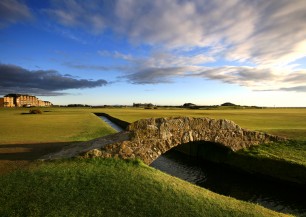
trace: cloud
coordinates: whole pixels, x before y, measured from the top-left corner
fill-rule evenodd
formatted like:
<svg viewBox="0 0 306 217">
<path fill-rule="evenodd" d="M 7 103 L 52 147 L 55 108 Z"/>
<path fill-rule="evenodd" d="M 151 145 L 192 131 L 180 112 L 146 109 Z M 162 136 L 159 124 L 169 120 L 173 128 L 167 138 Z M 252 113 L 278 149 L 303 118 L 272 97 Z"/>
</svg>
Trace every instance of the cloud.
<svg viewBox="0 0 306 217">
<path fill-rule="evenodd" d="M 133 61 L 135 59 L 132 55 L 126 54 L 124 54 L 120 52 L 116 51 L 112 52 L 105 50 L 100 50 L 97 52 L 100 56 L 105 57 L 111 57 L 121 59 L 128 61 Z"/>
<path fill-rule="evenodd" d="M 126 75 L 118 77 L 120 78 L 127 79 L 130 83 L 137 84 L 150 84 L 167 83 L 171 83 L 174 77 L 181 76 L 185 76 L 189 73 L 197 72 L 198 69 L 201 64 L 214 61 L 214 59 L 204 54 L 196 54 L 185 56 L 180 53 L 172 53 L 159 51 L 151 53 L 148 57 L 139 57 L 126 54 L 122 54 L 118 52 L 112 53 L 107 52 L 103 52 L 103 56 L 104 55 L 112 56 L 116 58 L 120 58 L 125 60 L 128 62 L 128 66 L 122 68 L 121 70 L 128 74 Z"/>
<path fill-rule="evenodd" d="M 139 71 L 123 76 L 119 77 L 122 78 L 127 79 L 130 83 L 137 84 L 150 84 L 167 83 L 171 83 L 172 79 L 176 76 L 181 74 L 186 70 L 185 68 L 177 67 L 172 67 L 170 68 L 151 68 L 139 69 Z"/>
<path fill-rule="evenodd" d="M 305 0 L 259 0 L 255 1 L 249 0 L 234 0 L 230 1 L 218 0 L 196 0 L 192 1 L 186 0 L 171 0 L 117 1 L 97 0 L 89 1 L 69 0 L 71 1 L 54 1 L 53 7 L 45 11 L 62 25 L 70 27 L 80 27 L 96 34 L 103 33 L 107 28 L 128 38 L 133 43 L 150 45 L 168 49 L 192 49 L 196 47 L 206 48 L 209 52 L 225 56 L 230 60 L 245 62 L 249 61 L 259 65 L 285 64 L 304 57 L 306 52 L 306 17 L 305 13 L 306 7 Z"/>
<path fill-rule="evenodd" d="M 235 84 L 259 91 L 275 91 L 279 90 L 284 91 L 296 91 L 303 92 L 306 85 L 306 72 L 303 70 L 291 72 L 290 70 L 275 68 L 263 68 L 244 66 L 232 66 L 212 67 L 208 67 L 197 65 L 188 65 L 190 66 L 170 67 L 142 67 L 138 68 L 136 67 L 128 72 L 129 74 L 119 77 L 127 80 L 131 83 L 136 84 L 147 84 L 170 83 L 176 78 L 190 77 L 206 79 L 207 80 L 217 80 L 224 83 Z"/>
<path fill-rule="evenodd" d="M 0 3 L 0 28 L 6 27 L 7 25 L 12 24 L 17 22 L 21 22 L 27 20 L 31 20 L 33 17 L 28 7 L 24 4 L 16 0 L 1 0 Z"/>
<path fill-rule="evenodd" d="M 147 0 L 140 1 L 134 0 L 121 1 L 95 0 L 90 1 L 72 0 L 67 1 L 53 0 L 50 8 L 43 11 L 60 25 L 65 27 L 68 32 L 75 29 L 99 35 L 109 31 L 125 38 L 131 43 L 145 47 L 147 53 L 143 56 L 136 56 L 118 51 L 99 50 L 98 54 L 104 57 L 109 57 L 124 60 L 123 66 L 113 67 L 84 64 L 67 64 L 68 67 L 86 70 L 120 70 L 125 74 L 119 77 L 135 84 L 153 84 L 173 82 L 175 78 L 188 76 L 219 81 L 248 87 L 254 90 L 276 89 L 289 91 L 296 90 L 302 91 L 306 83 L 306 74 L 305 69 L 297 70 L 289 67 L 297 60 L 306 57 L 306 7 L 305 0 L 233 0 L 229 1 L 219 0 L 157 0 L 153 1 Z"/>
<path fill-rule="evenodd" d="M 289 82 L 297 84 L 300 83 L 306 83 L 306 70 L 299 70 L 299 71 L 292 73 L 291 73 L 286 77 L 286 81 Z"/>
<path fill-rule="evenodd" d="M 107 66 L 103 65 L 85 64 L 78 64 L 70 62 L 66 62 L 62 65 L 72 68 L 82 70 L 89 70 L 102 71 L 123 71 L 127 69 L 127 67 L 125 66 Z"/>
<path fill-rule="evenodd" d="M 306 85 L 304 86 L 300 86 L 286 87 L 274 89 L 270 89 L 260 90 L 263 91 L 284 91 L 299 92 L 306 92 Z"/>
<path fill-rule="evenodd" d="M 224 67 L 212 68 L 205 68 L 199 73 L 195 73 L 189 76 L 200 77 L 207 79 L 218 80 L 222 81 L 226 83 L 234 84 L 238 84 L 242 86 L 251 87 L 251 88 L 262 87 L 270 84 L 271 86 L 271 81 L 276 83 L 276 80 L 279 80 L 279 76 L 271 71 L 270 69 L 261 69 L 252 67 L 242 66 L 222 66 Z"/>
<path fill-rule="evenodd" d="M 92 70 L 103 71 L 107 71 L 112 70 L 111 68 L 106 66 L 100 65 L 96 65 L 82 64 L 78 64 L 67 62 L 62 65 L 64 65 L 68 67 L 82 70 Z"/>
<path fill-rule="evenodd" d="M 285 91 L 289 91 L 302 92 L 306 92 L 306 85 L 304 86 L 298 86 L 287 88 L 281 88 L 277 90 Z"/>
<path fill-rule="evenodd" d="M 104 86 L 108 84 L 108 82 L 102 79 L 94 81 L 90 80 L 82 79 L 76 79 L 68 75 L 66 76 L 61 74 L 54 70 L 35 70 L 31 71 L 18 66 L 12 65 L 0 64 L 0 93 L 5 94 L 12 92 L 18 92 L 34 94 L 41 95 L 62 95 L 63 93 L 56 92 L 71 89 L 93 88 L 96 87 Z"/>
<path fill-rule="evenodd" d="M 57 0 L 53 1 L 53 8 L 45 9 L 43 11 L 50 16 L 54 18 L 61 24 L 65 26 L 74 27 L 80 27 L 86 29 L 95 34 L 101 32 L 105 27 L 104 16 L 107 15 L 107 3 L 102 1 L 94 1 L 88 2 L 71 0 L 69 1 L 64 1 Z"/>
</svg>

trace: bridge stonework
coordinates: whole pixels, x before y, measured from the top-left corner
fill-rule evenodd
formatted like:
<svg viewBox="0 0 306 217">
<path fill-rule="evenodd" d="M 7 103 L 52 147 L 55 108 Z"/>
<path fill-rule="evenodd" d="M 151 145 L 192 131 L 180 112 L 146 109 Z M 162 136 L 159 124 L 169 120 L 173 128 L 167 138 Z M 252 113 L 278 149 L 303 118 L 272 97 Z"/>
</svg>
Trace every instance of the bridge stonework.
<svg viewBox="0 0 306 217">
<path fill-rule="evenodd" d="M 147 164 L 151 163 L 161 155 L 176 146 L 194 141 L 205 141 L 217 143 L 227 147 L 235 151 L 255 145 L 281 141 L 285 141 L 285 138 L 280 137 L 260 132 L 252 131 L 242 128 L 233 122 L 228 120 L 218 120 L 207 118 L 177 117 L 175 118 L 159 118 L 143 119 L 135 122 L 129 125 L 127 130 L 119 133 L 93 140 L 82 149 L 79 148 L 80 146 L 70 150 L 68 149 L 64 150 L 69 156 L 76 155 L 87 158 L 94 157 L 117 157 L 125 159 L 134 158 L 139 158 Z M 58 153 L 53 156 L 49 156 L 49 158 L 61 158 L 62 154 Z"/>
</svg>

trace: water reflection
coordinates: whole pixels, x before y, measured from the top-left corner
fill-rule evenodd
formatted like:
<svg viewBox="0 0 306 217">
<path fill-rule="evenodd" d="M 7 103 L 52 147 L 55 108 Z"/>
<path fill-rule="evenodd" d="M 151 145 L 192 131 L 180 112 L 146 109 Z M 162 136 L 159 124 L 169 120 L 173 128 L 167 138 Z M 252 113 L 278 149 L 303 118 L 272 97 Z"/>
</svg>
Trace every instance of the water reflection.
<svg viewBox="0 0 306 217">
<path fill-rule="evenodd" d="M 187 156 L 174 150 L 170 150 L 153 162 L 150 166 L 177 177 L 205 188 L 220 194 L 233 197 L 242 200 L 257 203 L 273 210 L 293 214 L 300 216 L 306 216 L 306 190 L 294 186 L 290 186 L 272 181 L 266 180 L 237 171 L 221 165 L 205 161 L 201 161 Z"/>
<path fill-rule="evenodd" d="M 121 127 L 114 123 L 104 116 L 99 116 L 99 118 L 100 118 L 114 129 L 119 132 L 123 131 L 123 129 Z"/>
</svg>

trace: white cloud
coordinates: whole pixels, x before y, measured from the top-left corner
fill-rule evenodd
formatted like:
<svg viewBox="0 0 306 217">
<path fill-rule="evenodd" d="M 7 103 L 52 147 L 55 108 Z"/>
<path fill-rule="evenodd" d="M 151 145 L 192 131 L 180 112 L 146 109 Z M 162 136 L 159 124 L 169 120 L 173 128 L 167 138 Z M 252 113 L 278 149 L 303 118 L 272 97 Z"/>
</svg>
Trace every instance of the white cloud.
<svg viewBox="0 0 306 217">
<path fill-rule="evenodd" d="M 45 10 L 63 25 L 81 27 L 96 33 L 102 33 L 106 27 L 116 32 L 129 37 L 130 41 L 137 43 L 145 43 L 165 47 L 169 49 L 176 48 L 209 47 L 212 52 L 221 47 L 227 48 L 224 54 L 231 60 L 244 61 L 248 60 L 260 65 L 283 63 L 288 63 L 305 56 L 306 20 L 305 14 L 306 6 L 305 0 L 260 0 L 256 1 L 246 0 L 233 0 L 229 1 L 217 0 L 196 0 L 192 1 L 182 0 L 171 0 L 139 1 L 132 0 L 124 1 L 109 1 L 97 0 L 89 2 L 71 0 L 69 1 L 56 1 L 53 9 Z"/>
<path fill-rule="evenodd" d="M 195 76 L 210 79 L 217 79 L 228 83 L 232 83 L 249 87 L 253 89 L 266 89 L 270 86 L 277 88 L 290 88 L 306 85 L 303 77 L 305 73 L 289 67 L 295 61 L 306 56 L 306 0 L 233 0 L 229 1 L 219 0 L 158 0 L 152 1 L 148 0 L 138 1 L 134 0 L 118 1 L 94 0 L 89 2 L 85 1 L 71 0 L 69 1 L 55 1 L 53 8 L 46 10 L 50 16 L 54 17 L 62 25 L 70 27 L 80 27 L 96 34 L 103 34 L 106 28 L 124 36 L 132 43 L 150 45 L 152 52 L 149 57 L 137 57 L 117 51 L 108 54 L 103 51 L 98 53 L 126 60 L 131 66 L 126 70 L 127 76 L 122 76 L 134 83 L 148 83 L 169 82 L 174 76 Z M 217 65 L 226 60 L 233 62 L 232 66 Z M 215 62 L 215 66 L 204 67 L 207 62 Z M 193 52 L 201 49 L 204 52 Z M 238 64 L 243 66 L 233 66 Z"/>
</svg>

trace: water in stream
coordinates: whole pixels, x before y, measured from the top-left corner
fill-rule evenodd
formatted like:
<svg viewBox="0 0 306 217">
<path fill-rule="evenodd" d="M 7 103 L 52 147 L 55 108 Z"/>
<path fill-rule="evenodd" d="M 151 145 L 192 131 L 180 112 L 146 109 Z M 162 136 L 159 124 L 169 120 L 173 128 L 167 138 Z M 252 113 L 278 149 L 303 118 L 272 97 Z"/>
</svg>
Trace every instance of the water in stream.
<svg viewBox="0 0 306 217">
<path fill-rule="evenodd" d="M 299 216 L 306 216 L 306 189 L 286 184 L 281 182 L 277 182 L 257 177 L 214 163 L 193 158 L 174 150 L 170 150 L 154 161 L 150 166 L 151 166 L 164 172 L 205 188 L 217 193 L 239 199 L 240 200 L 248 201 L 259 204 L 270 209 L 281 212 L 293 214 Z M 122 129 L 105 117 L 100 118 L 118 131 L 122 131 Z"/>
<path fill-rule="evenodd" d="M 294 214 L 300 216 L 306 216 L 306 190 L 298 187 L 260 178 L 214 163 L 193 158 L 174 150 L 170 150 L 154 161 L 150 166 L 151 166 L 164 172 L 205 188 L 217 193 L 235 198 L 241 200 L 248 201 L 259 204 L 270 209 L 277 211 Z"/>
</svg>

